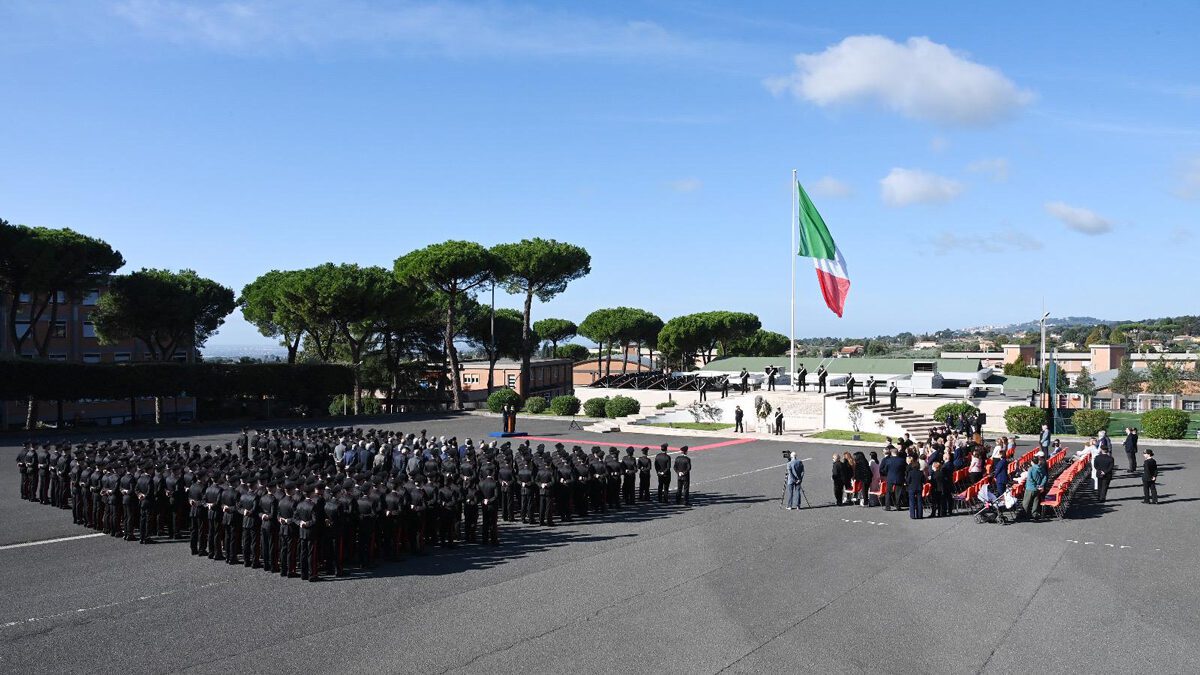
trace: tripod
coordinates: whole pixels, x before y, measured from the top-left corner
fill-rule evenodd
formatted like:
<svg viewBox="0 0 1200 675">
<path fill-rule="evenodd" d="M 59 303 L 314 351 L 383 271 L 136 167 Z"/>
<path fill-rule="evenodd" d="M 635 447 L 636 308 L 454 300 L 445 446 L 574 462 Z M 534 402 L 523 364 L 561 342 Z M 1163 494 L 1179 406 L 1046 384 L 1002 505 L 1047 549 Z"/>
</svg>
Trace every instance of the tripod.
<svg viewBox="0 0 1200 675">
<path fill-rule="evenodd" d="M 576 421 L 574 416 L 572 416 L 570 423 L 568 427 L 568 431 L 574 430 L 578 430 L 582 431 L 583 429 L 581 425 Z"/>
<path fill-rule="evenodd" d="M 782 491 L 779 503 L 779 508 L 784 509 L 786 508 L 786 501 L 788 485 L 785 480 L 785 484 Z M 811 502 L 807 498 L 806 492 L 803 489 L 801 484 L 798 488 L 802 499 L 807 508 L 812 508 Z"/>
</svg>

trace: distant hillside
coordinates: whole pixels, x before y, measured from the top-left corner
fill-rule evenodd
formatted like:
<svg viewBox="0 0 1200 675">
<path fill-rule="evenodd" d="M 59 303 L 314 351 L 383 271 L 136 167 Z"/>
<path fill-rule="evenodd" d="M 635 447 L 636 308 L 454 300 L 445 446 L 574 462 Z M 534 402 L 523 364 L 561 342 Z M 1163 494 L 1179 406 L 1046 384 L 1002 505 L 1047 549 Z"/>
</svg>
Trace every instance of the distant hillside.
<svg viewBox="0 0 1200 675">
<path fill-rule="evenodd" d="M 1007 333 L 1026 332 L 1040 329 L 1040 324 L 1036 321 L 1029 322 L 990 326 L 983 326 L 961 329 L 961 332 L 971 334 L 994 333 Z M 1047 321 L 1047 327 L 1083 326 L 1090 327 L 1102 324 L 1109 325 L 1117 325 L 1130 322 L 1123 320 L 1116 320 L 1100 319 L 1093 317 L 1070 317 L 1050 317 Z"/>
</svg>

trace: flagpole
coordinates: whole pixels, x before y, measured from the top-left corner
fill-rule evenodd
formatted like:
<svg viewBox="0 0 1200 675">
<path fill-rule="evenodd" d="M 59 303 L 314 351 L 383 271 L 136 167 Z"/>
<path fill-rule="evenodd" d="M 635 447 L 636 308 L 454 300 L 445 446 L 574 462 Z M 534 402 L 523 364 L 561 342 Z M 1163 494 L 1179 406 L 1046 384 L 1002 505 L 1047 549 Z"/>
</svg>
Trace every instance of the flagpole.
<svg viewBox="0 0 1200 675">
<path fill-rule="evenodd" d="M 797 171 L 793 168 L 789 188 L 791 203 L 791 219 L 790 224 L 791 246 L 789 253 L 791 266 L 790 303 L 789 363 L 789 379 L 791 391 L 797 391 L 798 387 L 795 378 L 796 369 L 795 364 L 795 294 L 797 249 L 796 245 L 797 223 L 797 196 L 796 192 L 797 178 Z"/>
</svg>

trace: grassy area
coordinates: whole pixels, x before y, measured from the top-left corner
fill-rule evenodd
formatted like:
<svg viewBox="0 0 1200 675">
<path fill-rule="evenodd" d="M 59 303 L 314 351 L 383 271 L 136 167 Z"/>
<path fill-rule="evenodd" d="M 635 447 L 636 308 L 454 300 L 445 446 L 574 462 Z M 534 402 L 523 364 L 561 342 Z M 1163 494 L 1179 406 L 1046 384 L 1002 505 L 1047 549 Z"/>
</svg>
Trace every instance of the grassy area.
<svg viewBox="0 0 1200 675">
<path fill-rule="evenodd" d="M 668 428 L 707 431 L 715 431 L 733 428 L 734 424 L 722 423 L 707 423 L 685 422 L 668 422 L 666 423 L 651 423 L 647 426 L 663 427 Z"/>
<path fill-rule="evenodd" d="M 1132 426 L 1138 428 L 1141 432 L 1140 414 L 1126 411 L 1111 411 L 1111 419 L 1108 428 L 1108 434 L 1112 437 L 1123 437 L 1125 426 Z M 1200 431 L 1200 414 L 1193 413 L 1189 415 L 1191 419 L 1185 439 L 1196 439 L 1197 431 Z"/>
<path fill-rule="evenodd" d="M 856 432 L 844 430 L 826 430 L 813 435 L 809 438 L 836 440 L 854 440 Z M 865 432 L 858 432 L 858 440 L 870 442 L 877 442 L 881 443 L 886 442 L 887 438 L 883 435 L 875 433 Z"/>
</svg>

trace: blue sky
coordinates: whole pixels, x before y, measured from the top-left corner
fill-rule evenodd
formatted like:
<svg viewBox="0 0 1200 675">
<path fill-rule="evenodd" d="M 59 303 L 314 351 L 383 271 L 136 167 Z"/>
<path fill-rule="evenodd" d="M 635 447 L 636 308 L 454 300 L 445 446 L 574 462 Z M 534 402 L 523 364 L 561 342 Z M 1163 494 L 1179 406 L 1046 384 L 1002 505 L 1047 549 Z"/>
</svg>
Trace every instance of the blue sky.
<svg viewBox="0 0 1200 675">
<path fill-rule="evenodd" d="M 453 237 L 492 244 L 538 235 L 582 244 L 593 254 L 593 273 L 534 314 L 581 320 L 590 309 L 618 304 L 643 307 L 664 317 L 711 309 L 752 310 L 769 329 L 788 332 L 790 170 L 796 168 L 844 253 L 853 283 L 843 320 L 823 308 L 811 267 L 800 261 L 797 335 L 868 335 L 1030 320 L 1045 302 L 1053 314 L 1127 318 L 1194 313 L 1200 226 L 1200 3 L 1115 3 L 911 3 L 903 9 L 878 3 L 439 3 L 321 0 L 188 3 L 165 0 L 4 0 L 0 11 L 0 216 L 13 222 L 75 229 L 104 238 L 124 253 L 129 267 L 190 267 L 237 290 L 263 271 L 304 267 L 328 261 L 386 265 L 409 250 Z M 209 344 L 268 342 L 235 315 Z"/>
</svg>

